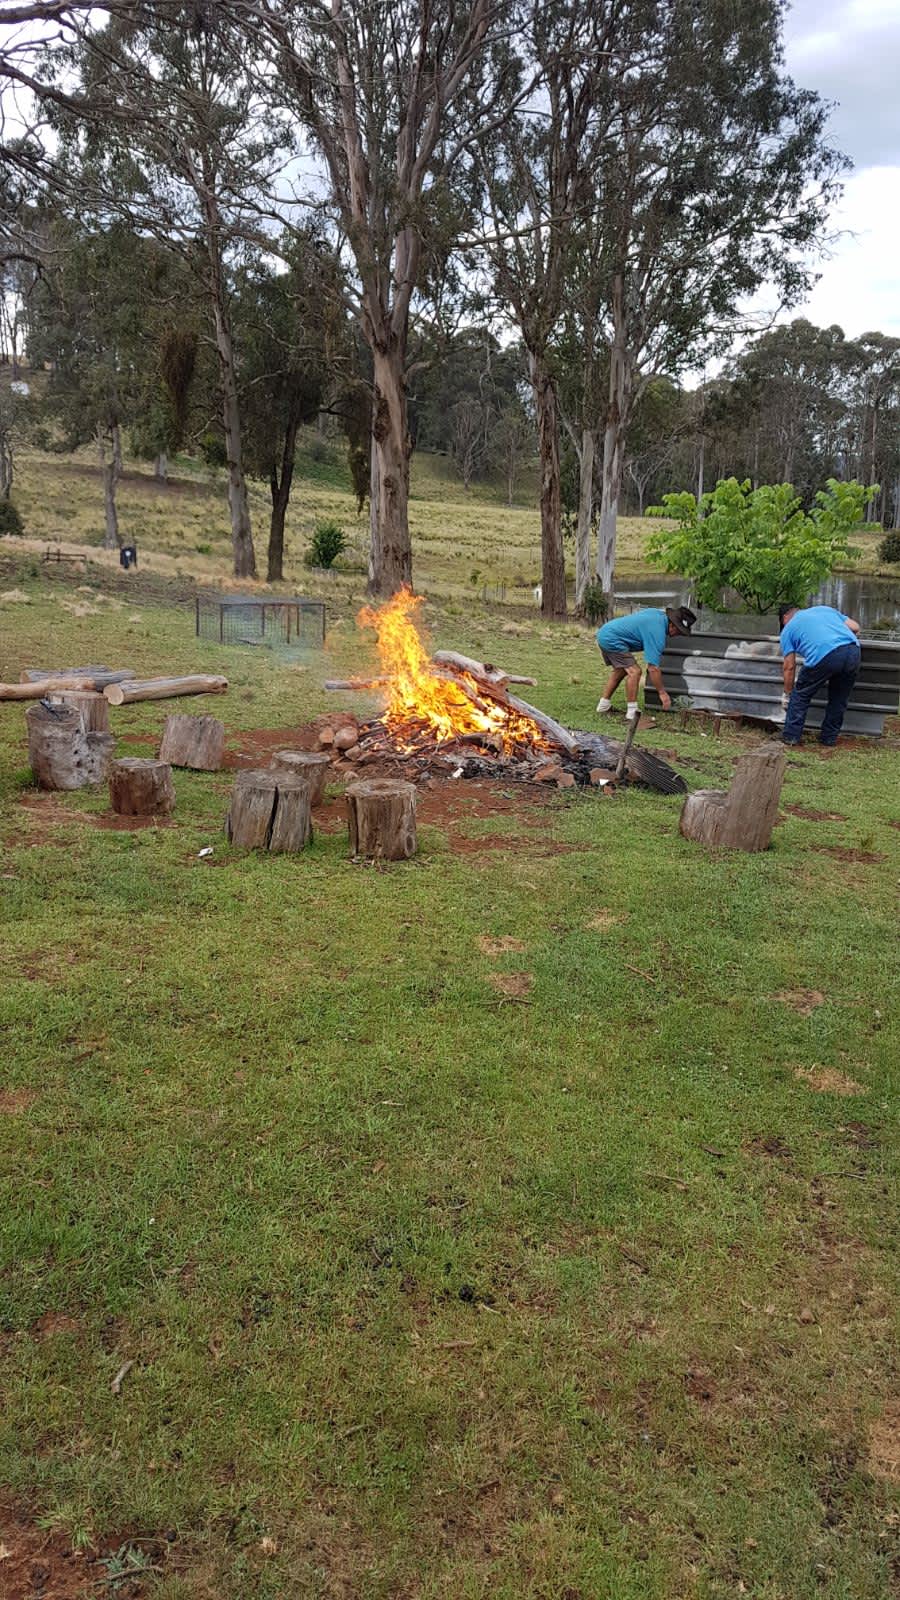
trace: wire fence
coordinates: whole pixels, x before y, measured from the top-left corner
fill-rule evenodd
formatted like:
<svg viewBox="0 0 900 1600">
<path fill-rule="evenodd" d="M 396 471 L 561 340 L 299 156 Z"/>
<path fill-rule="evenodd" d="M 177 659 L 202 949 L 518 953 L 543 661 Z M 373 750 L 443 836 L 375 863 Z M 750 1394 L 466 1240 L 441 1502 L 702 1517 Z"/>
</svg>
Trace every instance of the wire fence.
<svg viewBox="0 0 900 1600">
<path fill-rule="evenodd" d="M 195 600 L 195 630 L 197 636 L 232 645 L 266 646 L 273 648 L 309 649 L 322 647 L 325 639 L 326 615 L 324 602 L 295 597 L 260 600 L 243 596 L 197 596 Z"/>
</svg>

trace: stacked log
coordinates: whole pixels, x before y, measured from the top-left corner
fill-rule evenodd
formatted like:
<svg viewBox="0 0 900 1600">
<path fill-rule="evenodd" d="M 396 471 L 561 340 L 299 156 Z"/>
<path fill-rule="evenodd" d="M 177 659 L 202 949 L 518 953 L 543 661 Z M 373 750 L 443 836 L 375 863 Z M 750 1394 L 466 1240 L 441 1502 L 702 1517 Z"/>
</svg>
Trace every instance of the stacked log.
<svg viewBox="0 0 900 1600">
<path fill-rule="evenodd" d="M 28 706 L 26 720 L 30 764 L 38 787 L 50 790 L 74 790 L 103 782 L 112 754 L 114 742 L 111 735 L 106 732 L 85 730 L 81 711 L 71 705 L 52 706 L 48 703 Z"/>
<path fill-rule="evenodd" d="M 192 675 L 181 677 L 170 677 L 147 680 L 131 680 L 109 684 L 103 691 L 110 704 L 116 706 L 138 702 L 175 698 L 192 695 L 222 693 L 228 689 L 228 680 L 222 676 L 204 675 Z"/>
</svg>

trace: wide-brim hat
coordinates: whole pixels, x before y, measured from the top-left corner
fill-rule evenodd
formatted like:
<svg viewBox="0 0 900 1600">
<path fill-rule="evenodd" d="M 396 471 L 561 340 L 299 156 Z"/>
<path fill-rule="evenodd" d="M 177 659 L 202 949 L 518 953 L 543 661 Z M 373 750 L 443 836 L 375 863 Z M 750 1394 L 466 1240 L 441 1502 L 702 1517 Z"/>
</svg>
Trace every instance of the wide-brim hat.
<svg viewBox="0 0 900 1600">
<path fill-rule="evenodd" d="M 683 606 L 676 608 L 666 608 L 666 615 L 669 621 L 679 633 L 686 635 L 690 633 L 697 620 L 697 616 L 688 608 Z"/>
</svg>

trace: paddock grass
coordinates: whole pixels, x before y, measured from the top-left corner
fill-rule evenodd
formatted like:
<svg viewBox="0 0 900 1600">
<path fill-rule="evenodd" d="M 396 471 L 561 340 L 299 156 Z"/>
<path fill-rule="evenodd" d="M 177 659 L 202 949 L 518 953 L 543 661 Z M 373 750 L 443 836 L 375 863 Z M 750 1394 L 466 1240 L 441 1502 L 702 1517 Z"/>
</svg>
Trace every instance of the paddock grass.
<svg viewBox="0 0 900 1600">
<path fill-rule="evenodd" d="M 177 773 L 174 821 L 134 832 L 103 829 L 104 794 L 37 797 L 29 787 L 22 706 L 0 705 L 0 968 L 2 1207 L 0 1482 L 11 1499 L 68 1550 L 90 1593 L 202 1600 L 884 1600 L 896 1581 L 895 1074 L 900 755 L 895 741 L 792 759 L 783 804 L 840 816 L 821 822 L 786 812 L 766 855 L 709 857 L 677 834 L 678 801 L 650 794 L 511 797 L 499 816 L 460 815 L 422 827 L 419 858 L 375 871 L 349 862 L 343 832 L 323 830 L 299 859 L 234 853 L 221 834 L 230 776 Z M 29 574 L 27 564 L 2 580 L 29 598 L 0 604 L 4 677 L 26 666 L 110 659 L 143 671 L 224 670 L 228 697 L 112 711 L 120 752 L 143 753 L 171 709 L 223 714 L 234 751 L 254 728 L 291 728 L 334 703 L 320 680 L 370 664 L 350 594 L 333 597 L 326 656 L 300 661 L 193 640 L 190 610 Z M 595 726 L 597 655 L 588 631 L 501 620 L 474 601 L 429 605 L 433 639 L 537 675 L 536 702 L 574 726 Z M 681 734 L 663 717 L 641 738 L 675 754 L 691 784 L 726 783 L 745 740 Z M 508 998 L 491 980 L 515 972 L 524 993 Z"/>
</svg>

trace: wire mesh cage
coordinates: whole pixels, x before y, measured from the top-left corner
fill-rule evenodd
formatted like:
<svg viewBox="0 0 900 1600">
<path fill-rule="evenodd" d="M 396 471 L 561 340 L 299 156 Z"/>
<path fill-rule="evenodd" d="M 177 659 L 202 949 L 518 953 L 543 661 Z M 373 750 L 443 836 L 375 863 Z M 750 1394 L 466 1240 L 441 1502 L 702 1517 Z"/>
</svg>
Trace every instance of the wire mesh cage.
<svg viewBox="0 0 900 1600">
<path fill-rule="evenodd" d="M 324 644 L 326 622 L 324 602 L 297 597 L 259 599 L 242 595 L 226 596 L 197 596 L 195 602 L 196 635 L 226 644 L 298 649 L 320 648 Z"/>
</svg>

